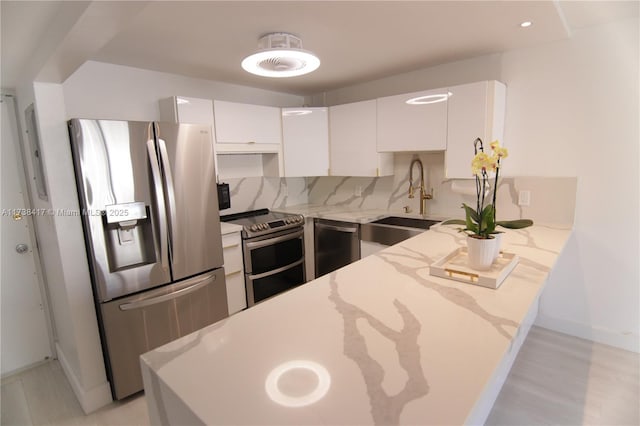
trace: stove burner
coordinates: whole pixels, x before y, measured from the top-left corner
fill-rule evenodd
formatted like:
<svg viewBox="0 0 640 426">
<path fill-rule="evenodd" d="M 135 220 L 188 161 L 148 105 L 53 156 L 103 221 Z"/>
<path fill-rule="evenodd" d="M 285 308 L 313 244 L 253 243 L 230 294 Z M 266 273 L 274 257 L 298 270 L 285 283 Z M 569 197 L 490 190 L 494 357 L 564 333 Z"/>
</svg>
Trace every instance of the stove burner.
<svg viewBox="0 0 640 426">
<path fill-rule="evenodd" d="M 261 209 L 259 210 L 250 211 L 222 216 L 221 221 L 237 224 L 243 226 L 243 230 L 242 234 L 243 238 L 250 238 L 267 234 L 277 231 L 301 226 L 305 223 L 303 215 L 271 212 L 267 209 Z"/>
</svg>

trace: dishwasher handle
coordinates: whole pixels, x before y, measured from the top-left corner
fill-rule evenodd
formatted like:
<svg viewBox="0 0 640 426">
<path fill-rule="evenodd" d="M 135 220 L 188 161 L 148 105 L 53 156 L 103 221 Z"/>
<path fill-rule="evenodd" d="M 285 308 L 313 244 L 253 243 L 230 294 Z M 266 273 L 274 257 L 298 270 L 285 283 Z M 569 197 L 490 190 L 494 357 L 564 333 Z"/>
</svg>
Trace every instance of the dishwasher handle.
<svg viewBox="0 0 640 426">
<path fill-rule="evenodd" d="M 354 234 L 358 232 L 358 227 L 356 226 L 352 227 L 338 226 L 315 222 L 315 227 L 317 228 L 335 231 L 339 232 L 354 233 Z"/>
</svg>

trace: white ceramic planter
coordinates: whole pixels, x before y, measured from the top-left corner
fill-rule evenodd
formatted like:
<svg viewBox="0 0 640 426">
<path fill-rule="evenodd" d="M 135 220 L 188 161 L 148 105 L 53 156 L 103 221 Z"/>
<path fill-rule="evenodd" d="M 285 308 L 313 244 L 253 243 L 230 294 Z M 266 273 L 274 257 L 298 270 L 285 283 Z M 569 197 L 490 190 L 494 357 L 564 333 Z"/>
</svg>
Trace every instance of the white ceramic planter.
<svg viewBox="0 0 640 426">
<path fill-rule="evenodd" d="M 496 240 L 495 238 L 487 239 L 480 239 L 469 236 L 467 237 L 468 259 L 468 264 L 470 268 L 477 270 L 489 270 L 495 258 L 496 248 L 495 249 Z"/>
<path fill-rule="evenodd" d="M 495 233 L 497 234 L 493 234 L 495 242 L 494 243 L 494 248 L 495 248 L 493 260 L 494 261 L 498 258 L 501 250 L 502 244 L 503 233 Z"/>
</svg>

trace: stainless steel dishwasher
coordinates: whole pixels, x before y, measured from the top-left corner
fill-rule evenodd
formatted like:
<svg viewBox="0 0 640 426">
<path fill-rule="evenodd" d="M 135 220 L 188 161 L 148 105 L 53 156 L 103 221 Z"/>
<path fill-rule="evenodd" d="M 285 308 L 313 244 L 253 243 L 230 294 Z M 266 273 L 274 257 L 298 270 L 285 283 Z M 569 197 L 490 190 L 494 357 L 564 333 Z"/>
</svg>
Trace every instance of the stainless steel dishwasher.
<svg viewBox="0 0 640 426">
<path fill-rule="evenodd" d="M 316 278 L 331 272 L 360 259 L 360 225 L 354 223 L 315 218 L 314 221 L 315 274 Z"/>
</svg>

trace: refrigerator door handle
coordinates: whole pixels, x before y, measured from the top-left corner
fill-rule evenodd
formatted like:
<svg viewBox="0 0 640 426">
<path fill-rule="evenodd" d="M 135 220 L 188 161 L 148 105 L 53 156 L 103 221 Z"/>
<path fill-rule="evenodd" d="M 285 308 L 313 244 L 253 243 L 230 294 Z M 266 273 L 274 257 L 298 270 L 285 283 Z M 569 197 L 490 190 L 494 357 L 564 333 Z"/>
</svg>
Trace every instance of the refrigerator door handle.
<svg viewBox="0 0 640 426">
<path fill-rule="evenodd" d="M 165 179 L 167 194 L 168 209 L 170 220 L 170 229 L 172 233 L 172 245 L 175 240 L 173 236 L 177 229 L 175 193 L 172 174 L 171 172 L 165 140 L 158 138 L 159 148 Z M 175 253 L 175 246 L 174 249 L 173 253 Z"/>
<path fill-rule="evenodd" d="M 123 311 L 138 309 L 175 299 L 196 291 L 214 281 L 215 281 L 216 277 L 215 273 L 209 273 L 209 274 L 189 280 L 184 281 L 184 284 L 192 284 L 188 286 L 173 292 L 166 294 L 119 305 L 119 309 Z"/>
<path fill-rule="evenodd" d="M 147 142 L 147 149 L 152 172 L 154 189 L 157 206 L 160 238 L 160 251 L 161 265 L 165 271 L 168 267 L 168 244 L 167 225 L 165 204 L 163 188 L 159 167 L 157 160 L 154 141 L 149 139 Z"/>
</svg>

